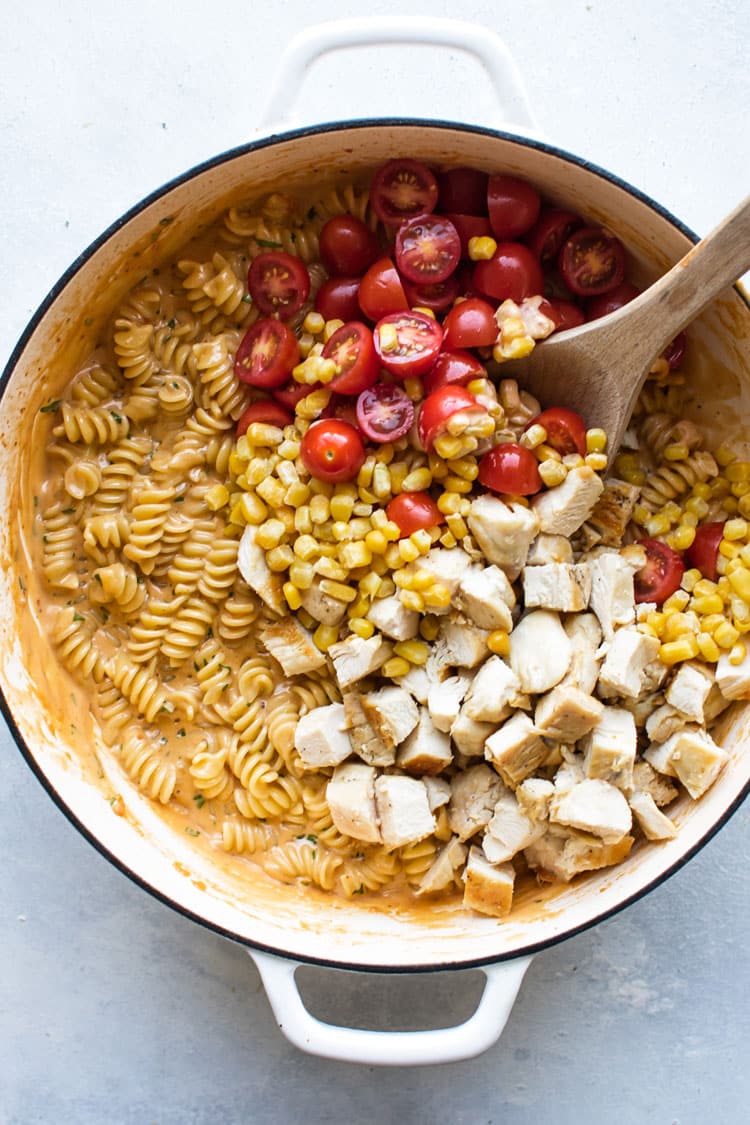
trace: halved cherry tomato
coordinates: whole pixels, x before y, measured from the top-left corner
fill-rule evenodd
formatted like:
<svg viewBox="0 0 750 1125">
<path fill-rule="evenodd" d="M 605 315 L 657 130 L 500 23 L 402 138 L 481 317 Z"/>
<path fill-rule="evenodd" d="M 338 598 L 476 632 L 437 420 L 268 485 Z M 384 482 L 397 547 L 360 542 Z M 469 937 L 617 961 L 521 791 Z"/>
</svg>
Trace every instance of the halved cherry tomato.
<svg viewBox="0 0 750 1125">
<path fill-rule="evenodd" d="M 298 258 L 285 252 L 275 250 L 262 253 L 255 258 L 248 271 L 248 289 L 257 306 L 266 315 L 276 314 L 283 319 L 287 319 L 294 315 L 308 298 L 310 289 L 310 277 L 305 264 Z"/>
<path fill-rule="evenodd" d="M 529 296 L 541 294 L 543 290 L 543 276 L 539 262 L 526 245 L 515 242 L 500 242 L 492 258 L 478 261 L 474 268 L 472 279 L 475 286 L 490 297 L 500 301 L 508 299 L 518 302 Z"/>
<path fill-rule="evenodd" d="M 460 285 L 458 275 L 455 273 L 443 281 L 437 283 L 415 284 L 404 281 L 403 285 L 410 307 L 429 308 L 435 312 L 442 312 L 451 307 L 459 292 Z"/>
<path fill-rule="evenodd" d="M 265 399 L 253 403 L 244 411 L 237 423 L 236 436 L 239 437 L 246 433 L 249 426 L 254 423 L 264 423 L 282 428 L 294 421 L 293 413 L 272 399 Z"/>
<path fill-rule="evenodd" d="M 542 264 L 555 260 L 563 244 L 572 233 L 583 225 L 583 219 L 574 212 L 558 208 L 543 208 L 535 224 L 525 237 L 525 242 Z"/>
<path fill-rule="evenodd" d="M 365 449 L 359 432 L 347 422 L 337 419 L 316 420 L 303 436 L 300 447 L 300 456 L 304 465 L 314 478 L 334 483 L 348 481 L 356 477 L 365 459 Z"/>
<path fill-rule="evenodd" d="M 487 195 L 489 178 L 488 174 L 472 168 L 459 167 L 440 173 L 438 178 L 439 188 L 439 205 L 441 212 L 455 212 L 467 215 L 483 216 L 487 215 Z"/>
<path fill-rule="evenodd" d="M 272 389 L 273 398 L 290 410 L 294 411 L 298 402 L 314 391 L 320 389 L 323 384 L 317 383 L 311 385 L 305 384 L 300 384 L 292 379 L 286 386 Z"/>
<path fill-rule="evenodd" d="M 615 290 L 623 280 L 625 269 L 625 253 L 623 245 L 616 237 L 599 227 L 585 227 L 573 233 L 563 244 L 558 259 L 558 266 L 564 282 L 573 293 L 580 296 L 596 296 Z"/>
<path fill-rule="evenodd" d="M 358 395 L 356 406 L 356 415 L 359 426 L 367 438 L 376 443 L 383 443 L 397 440 L 410 430 L 414 421 L 414 405 L 406 393 L 398 386 L 379 383 Z"/>
<path fill-rule="evenodd" d="M 417 160 L 401 158 L 389 161 L 375 174 L 370 190 L 370 203 L 378 217 L 385 223 L 395 225 L 418 215 L 431 213 L 435 208 L 438 196 L 438 186 L 434 175 L 426 166 Z"/>
<path fill-rule="evenodd" d="M 456 349 L 491 346 L 496 342 L 499 331 L 494 308 L 486 301 L 480 298 L 471 297 L 454 306 L 444 321 L 444 346 L 449 349 Z"/>
<path fill-rule="evenodd" d="M 347 422 L 359 430 L 359 426 L 356 414 L 356 401 L 352 398 L 342 395 L 334 393 L 320 416 L 322 418 L 336 418 Z"/>
<path fill-rule="evenodd" d="M 445 216 L 453 225 L 457 231 L 461 242 L 461 253 L 463 257 L 467 257 L 469 253 L 468 245 L 471 238 L 476 237 L 485 237 L 493 235 L 488 217 L 462 213 L 452 212 Z"/>
<path fill-rule="evenodd" d="M 423 402 L 419 413 L 418 426 L 419 439 L 424 449 L 428 452 L 432 450 L 435 441 L 445 432 L 447 423 L 455 414 L 469 412 L 478 413 L 484 410 L 473 395 L 464 387 L 458 384 L 446 384 L 433 391 Z"/>
<path fill-rule="evenodd" d="M 682 557 L 668 545 L 658 540 L 650 539 L 637 540 L 638 544 L 646 550 L 646 565 L 634 574 L 635 601 L 639 603 L 646 602 L 654 602 L 659 606 L 679 588 L 685 568 Z"/>
<path fill-rule="evenodd" d="M 629 282 L 624 281 L 614 289 L 602 295 L 591 298 L 586 304 L 586 320 L 591 321 L 603 317 L 618 310 L 638 296 L 641 291 Z"/>
<path fill-rule="evenodd" d="M 662 355 L 672 370 L 679 368 L 684 357 L 687 345 L 687 338 L 685 332 L 680 332 L 667 347 Z"/>
<path fill-rule="evenodd" d="M 428 529 L 443 523 L 445 518 L 438 508 L 434 500 L 425 492 L 403 492 L 390 501 L 386 508 L 386 514 L 389 520 L 397 524 L 401 532 L 401 538 L 411 535 L 415 531 L 421 529 Z"/>
<path fill-rule="evenodd" d="M 346 321 L 355 320 L 361 315 L 359 297 L 360 278 L 336 277 L 327 280 L 322 284 L 315 298 L 315 308 L 326 320 L 339 319 Z"/>
<path fill-rule="evenodd" d="M 551 307 L 550 317 L 556 321 L 556 331 L 562 331 L 582 325 L 586 320 L 583 312 L 575 303 L 559 298 L 549 298 L 545 303 Z"/>
<path fill-rule="evenodd" d="M 495 492 L 523 496 L 535 494 L 541 490 L 543 483 L 539 472 L 537 459 L 531 451 L 516 443 L 504 443 L 496 446 L 483 456 L 479 464 L 478 479 L 481 484 Z"/>
<path fill-rule="evenodd" d="M 406 310 L 410 307 L 400 277 L 392 260 L 386 257 L 377 261 L 370 267 L 361 280 L 359 290 L 359 302 L 361 310 L 369 319 L 376 321 L 386 315 Z"/>
<path fill-rule="evenodd" d="M 490 223 L 497 239 L 506 240 L 515 239 L 529 231 L 536 222 L 540 212 L 541 200 L 538 192 L 531 184 L 512 176 L 499 174 L 489 177 L 487 199 Z"/>
<path fill-rule="evenodd" d="M 337 330 L 326 343 L 322 353 L 323 358 L 331 359 L 336 363 L 337 374 L 328 386 L 336 393 L 351 395 L 358 394 L 375 383 L 379 372 L 379 365 L 373 342 L 373 337 L 369 328 L 361 322 L 351 321 Z"/>
<path fill-rule="evenodd" d="M 724 531 L 724 522 L 719 521 L 701 525 L 696 530 L 695 538 L 692 545 L 686 550 L 686 558 L 690 567 L 697 568 L 706 579 L 716 582 L 717 578 L 717 563 L 719 547 Z"/>
<path fill-rule="evenodd" d="M 440 350 L 443 340 L 443 330 L 437 321 L 427 315 L 409 311 L 389 315 L 381 318 L 375 326 L 373 337 L 376 352 L 382 366 L 397 378 L 418 377 L 430 370 Z"/>
<path fill-rule="evenodd" d="M 399 272 L 408 280 L 415 283 L 439 283 L 449 277 L 458 264 L 461 253 L 461 245 L 458 233 L 450 221 L 440 216 L 430 215 L 416 218 L 402 224 L 397 231 L 395 247 L 396 261 Z"/>
<path fill-rule="evenodd" d="M 275 319 L 266 318 L 258 321 L 246 332 L 237 350 L 234 366 L 235 375 L 241 381 L 260 388 L 269 389 L 280 387 L 289 379 L 293 368 L 299 361 L 299 348 L 297 338 L 288 326 Z"/>
<path fill-rule="evenodd" d="M 319 237 L 319 245 L 321 260 L 331 274 L 348 276 L 362 274 L 378 256 L 379 251 L 377 238 L 361 220 L 349 214 L 341 214 L 333 217 L 324 224 Z"/>
<path fill-rule="evenodd" d="M 426 395 L 430 394 L 441 386 L 455 384 L 464 386 L 474 379 L 483 377 L 487 374 L 485 369 L 476 357 L 468 352 L 460 350 L 453 351 L 442 351 L 438 356 L 433 366 L 423 380 L 423 389 Z"/>
<path fill-rule="evenodd" d="M 547 433 L 547 443 L 563 455 L 579 453 L 582 457 L 586 455 L 586 426 L 582 416 L 572 409 L 562 407 L 551 407 L 530 420 L 525 429 L 535 424 L 543 426 Z"/>
</svg>

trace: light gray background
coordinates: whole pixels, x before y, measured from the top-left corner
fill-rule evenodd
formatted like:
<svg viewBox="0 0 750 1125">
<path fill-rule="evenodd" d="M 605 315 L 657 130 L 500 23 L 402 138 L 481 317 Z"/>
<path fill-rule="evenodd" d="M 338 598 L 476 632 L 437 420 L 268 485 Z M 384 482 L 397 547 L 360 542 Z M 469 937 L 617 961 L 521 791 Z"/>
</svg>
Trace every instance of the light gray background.
<svg viewBox="0 0 750 1125">
<path fill-rule="evenodd" d="M 199 1125 L 210 1122 L 448 1122 L 452 1125 L 631 1122 L 671 1125 L 745 1122 L 750 1098 L 747 926 L 749 811 L 746 807 L 686 869 L 627 913 L 534 959 L 501 1043 L 478 1060 L 437 1069 L 377 1070 L 316 1060 L 294 1051 L 276 1029 L 255 969 L 243 951 L 175 914 L 131 885 L 74 832 L 33 778 L 3 727 L 0 745 L 0 1124 Z M 236 0 L 114 4 L 31 2 L 4 7 L 0 53 L 0 356 L 6 357 L 41 297 L 82 248 L 134 201 L 193 163 L 254 136 L 275 61 L 291 33 L 310 22 L 352 14 L 329 0 L 271 5 Z M 369 13 L 461 16 L 500 31 L 516 57 L 543 130 L 556 143 L 606 166 L 658 199 L 699 232 L 707 231 L 749 188 L 750 10 L 744 0 L 591 0 L 543 0 L 410 4 L 369 0 Z M 307 120 L 390 113 L 492 120 L 487 82 L 459 57 L 383 50 L 319 65 L 303 97 Z M 317 1013 L 344 1019 L 357 1013 L 387 1027 L 463 1015 L 478 986 L 475 974 L 421 978 L 413 985 L 310 971 L 306 986 Z"/>
</svg>

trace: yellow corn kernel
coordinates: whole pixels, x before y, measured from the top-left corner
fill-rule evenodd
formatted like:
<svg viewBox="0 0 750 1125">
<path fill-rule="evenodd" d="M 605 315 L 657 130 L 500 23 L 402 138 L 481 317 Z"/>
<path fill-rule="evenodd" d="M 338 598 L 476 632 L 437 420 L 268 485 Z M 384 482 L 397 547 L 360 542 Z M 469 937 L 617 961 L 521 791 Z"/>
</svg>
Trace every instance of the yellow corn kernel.
<svg viewBox="0 0 750 1125">
<path fill-rule="evenodd" d="M 353 496 L 337 494 L 332 497 L 329 502 L 330 517 L 336 521 L 345 522 L 351 517 L 353 511 L 355 500 Z"/>
<path fill-rule="evenodd" d="M 650 517 L 650 512 L 646 507 L 638 503 L 634 508 L 633 513 L 633 521 L 643 528 Z M 645 475 L 644 473 L 643 480 L 638 483 L 643 483 L 645 480 Z M 631 483 L 635 483 L 632 480 Z"/>
<path fill-rule="evenodd" d="M 434 584 L 436 580 L 435 575 L 429 571 L 424 569 L 419 569 L 411 574 L 411 579 L 408 584 L 408 588 L 423 592 L 431 588 Z"/>
<path fill-rule="evenodd" d="M 683 551 L 689 549 L 692 545 L 695 539 L 696 531 L 694 527 L 682 524 L 668 537 L 668 545 L 677 551 Z"/>
<path fill-rule="evenodd" d="M 423 384 L 420 379 L 412 378 L 408 378 L 404 380 L 403 387 L 409 398 L 414 402 L 419 402 L 424 396 Z"/>
<path fill-rule="evenodd" d="M 702 580 L 701 572 L 696 568 L 692 568 L 685 571 L 681 581 L 681 588 L 690 593 L 694 593 L 696 585 Z"/>
<path fill-rule="evenodd" d="M 667 534 L 671 527 L 671 522 L 668 516 L 663 513 L 658 513 L 646 520 L 645 529 L 650 537 L 655 537 Z"/>
<path fill-rule="evenodd" d="M 725 539 L 722 539 L 719 545 L 719 554 L 725 558 L 731 560 L 736 558 L 740 555 L 741 547 L 735 542 L 731 542 Z"/>
<path fill-rule="evenodd" d="M 427 467 L 420 467 L 409 472 L 402 480 L 400 486 L 402 491 L 407 492 L 423 491 L 429 488 L 432 483 L 432 475 L 430 471 Z"/>
<path fill-rule="evenodd" d="M 465 495 L 472 491 L 472 481 L 464 479 L 456 475 L 450 474 L 441 482 L 446 491 L 456 494 Z"/>
<path fill-rule="evenodd" d="M 304 561 L 310 561 L 319 556 L 319 543 L 309 534 L 302 534 L 297 537 L 294 543 L 293 549 L 296 556 Z"/>
<path fill-rule="evenodd" d="M 440 512 L 445 515 L 452 515 L 460 513 L 461 499 L 460 495 L 454 492 L 442 492 L 437 501 L 437 506 Z"/>
<path fill-rule="evenodd" d="M 487 260 L 491 259 L 497 250 L 497 243 L 495 239 L 490 236 L 474 236 L 469 239 L 468 246 L 469 255 L 470 259 L 474 261 Z"/>
<path fill-rule="evenodd" d="M 735 461 L 726 466 L 724 474 L 725 478 L 732 483 L 740 482 L 745 483 L 750 482 L 750 462 L 744 461 Z"/>
<path fill-rule="evenodd" d="M 410 539 L 403 539 L 398 544 L 399 557 L 406 563 L 414 562 L 420 555 L 420 551 Z"/>
<path fill-rule="evenodd" d="M 676 641 L 692 632 L 686 614 L 679 612 L 673 612 L 666 615 L 666 620 L 662 635 L 664 642 L 670 642 Z"/>
<path fill-rule="evenodd" d="M 396 588 L 395 584 L 389 576 L 385 575 L 381 577 L 381 583 L 377 595 L 378 599 L 392 596 L 396 592 Z M 373 560 L 373 565 L 377 560 Z"/>
<path fill-rule="evenodd" d="M 459 477 L 464 480 L 472 482 L 477 478 L 479 469 L 477 460 L 473 457 L 467 457 L 452 461 L 447 465 L 450 471 L 450 475 Z"/>
<path fill-rule="evenodd" d="M 310 563 L 296 560 L 289 566 L 289 581 L 296 587 L 301 590 L 309 589 L 312 585 L 315 574 L 314 566 Z"/>
<path fill-rule="evenodd" d="M 428 457 L 428 465 L 433 477 L 433 481 L 441 481 L 447 475 L 449 471 L 447 466 L 441 458 L 435 454 L 431 453 Z"/>
<path fill-rule="evenodd" d="M 320 624 L 313 634 L 313 642 L 320 651 L 325 652 L 338 640 L 338 628 L 335 626 L 324 625 Z"/>
<path fill-rule="evenodd" d="M 690 452 L 689 447 L 683 443 L 668 443 L 663 450 L 663 455 L 666 460 L 671 462 L 686 460 Z"/>
<path fill-rule="evenodd" d="M 614 472 L 616 477 L 634 485 L 639 486 L 645 482 L 646 476 L 640 464 L 640 460 L 637 453 L 621 453 L 616 458 L 614 464 Z"/>
<path fill-rule="evenodd" d="M 533 424 L 523 433 L 519 439 L 519 444 L 529 449 L 535 449 L 546 442 L 548 436 L 546 428 L 542 425 L 538 424 Z"/>
<path fill-rule="evenodd" d="M 697 639 L 693 633 L 679 639 L 662 644 L 659 651 L 659 657 L 664 664 L 670 665 L 692 659 L 698 655 L 699 649 Z"/>
<path fill-rule="evenodd" d="M 210 510 L 217 511 L 226 506 L 229 500 L 229 492 L 225 485 L 219 483 L 208 489 L 204 496 L 205 503 Z"/>
<path fill-rule="evenodd" d="M 329 498 L 324 495 L 316 494 L 311 497 L 309 504 L 310 517 L 313 524 L 322 524 L 330 517 L 330 505 Z"/>
<path fill-rule="evenodd" d="M 299 536 L 310 536 L 313 529 L 309 506 L 303 505 L 296 509 L 294 516 L 294 526 Z"/>
<path fill-rule="evenodd" d="M 376 557 L 375 561 L 382 559 L 385 565 L 385 570 L 396 570 L 402 566 L 404 560 L 400 552 L 398 543 L 390 543 L 384 555 Z"/>
<path fill-rule="evenodd" d="M 496 343 L 493 347 L 493 358 L 498 364 L 506 361 L 525 357 L 532 351 L 535 345 L 534 339 L 529 336 L 517 336 L 506 342 Z M 511 326 L 506 322 L 503 326 L 503 334 L 505 335 Z"/>
<path fill-rule="evenodd" d="M 504 630 L 494 630 L 488 635 L 487 642 L 487 646 L 492 653 L 502 656 L 507 656 L 510 652 L 510 638 L 508 632 Z"/>
<path fill-rule="evenodd" d="M 750 494 L 741 497 L 738 502 L 737 509 L 742 517 L 746 519 L 750 519 Z"/>
<path fill-rule="evenodd" d="M 698 527 L 699 520 L 698 516 L 691 512 L 684 511 L 679 518 L 679 522 L 680 526 L 686 526 L 694 529 Z"/>
<path fill-rule="evenodd" d="M 738 501 L 732 496 L 725 496 L 722 501 L 722 506 L 727 516 L 730 516 L 734 514 L 738 511 Z M 733 489 L 741 486 L 735 485 Z"/>
<path fill-rule="evenodd" d="M 645 622 L 657 637 L 662 637 L 667 621 L 667 617 L 663 613 L 657 612 L 652 612 L 647 615 Z"/>
<path fill-rule="evenodd" d="M 364 542 L 372 554 L 382 554 L 387 550 L 388 542 L 381 530 L 371 530 L 365 537 Z"/>
<path fill-rule="evenodd" d="M 421 555 L 426 554 L 430 549 L 432 545 L 432 539 L 427 529 L 422 528 L 416 530 L 409 536 L 409 540 L 417 549 Z"/>
<path fill-rule="evenodd" d="M 382 667 L 381 674 L 387 678 L 396 678 L 407 674 L 410 669 L 410 665 L 408 661 L 401 657 L 391 657 Z"/>
<path fill-rule="evenodd" d="M 425 641 L 431 642 L 437 639 L 440 627 L 439 620 L 431 614 L 422 618 L 419 625 L 419 632 Z"/>
<path fill-rule="evenodd" d="M 274 572 L 281 572 L 287 569 L 294 560 L 294 554 L 291 548 L 287 545 L 281 545 L 274 548 L 266 554 L 266 561 L 270 569 Z"/>
<path fill-rule="evenodd" d="M 726 650 L 731 648 L 739 638 L 739 631 L 727 621 L 725 621 L 713 631 L 713 638 L 719 647 Z"/>
<path fill-rule="evenodd" d="M 469 530 L 467 525 L 462 516 L 457 515 L 450 515 L 446 517 L 446 525 L 458 541 L 468 534 Z"/>
<path fill-rule="evenodd" d="M 737 454 L 728 444 L 724 443 L 714 452 L 714 457 L 718 465 L 722 467 L 726 467 L 737 460 Z"/>
<path fill-rule="evenodd" d="M 721 654 L 720 650 L 710 633 L 702 631 L 697 636 L 697 640 L 699 652 L 703 659 L 711 663 L 717 662 Z"/>
<path fill-rule="evenodd" d="M 338 318 L 333 318 L 326 321 L 323 331 L 323 338 L 325 343 L 344 325 L 344 321 Z"/>
<path fill-rule="evenodd" d="M 325 318 L 319 312 L 311 311 L 307 313 L 302 325 L 302 330 L 313 335 L 320 335 L 323 331 L 326 325 Z"/>
<path fill-rule="evenodd" d="M 351 570 L 364 566 L 368 566 L 372 560 L 372 553 L 364 541 L 359 541 L 343 544 L 339 549 L 338 553 L 339 561 L 346 567 Z"/>
<path fill-rule="evenodd" d="M 348 577 L 348 570 L 334 559 L 330 557 L 321 557 L 314 563 L 316 573 L 322 577 L 335 582 L 344 582 Z"/>
<path fill-rule="evenodd" d="M 401 603 L 405 608 L 413 610 L 420 613 L 424 611 L 425 605 L 425 597 L 419 592 L 407 589 L 402 589 L 399 595 Z"/>
<path fill-rule="evenodd" d="M 250 446 L 277 446 L 283 439 L 283 432 L 281 428 L 266 423 L 256 422 L 251 424 L 246 432 L 246 436 Z"/>
<path fill-rule="evenodd" d="M 600 428 L 592 428 L 586 431 L 586 447 L 587 453 L 602 453 L 606 449 L 608 438 L 606 432 Z"/>
<path fill-rule="evenodd" d="M 584 460 L 587 466 L 596 472 L 600 472 L 607 468 L 608 460 L 606 454 L 599 452 L 587 454 Z"/>
<path fill-rule="evenodd" d="M 463 454 L 464 448 L 464 443 L 461 436 L 454 436 L 446 432 L 435 440 L 434 447 L 439 456 L 445 460 L 449 460 L 457 458 Z"/>
<path fill-rule="evenodd" d="M 735 666 L 742 664 L 746 657 L 747 652 L 745 643 L 740 640 L 734 644 L 729 654 L 728 661 L 730 665 Z"/>
<path fill-rule="evenodd" d="M 733 619 L 743 622 L 750 620 L 750 605 L 741 598 L 733 595 L 730 599 L 730 606 Z"/>
<path fill-rule="evenodd" d="M 552 446 L 545 443 L 542 443 L 534 449 L 535 455 L 540 462 L 550 461 L 562 463 L 562 456 L 560 452 Z"/>
<path fill-rule="evenodd" d="M 421 306 L 415 305 L 413 307 L 413 311 L 424 315 L 433 320 L 437 320 L 434 310 L 426 306 Z"/>
<path fill-rule="evenodd" d="M 453 548 L 457 545 L 457 541 L 454 535 L 448 530 L 440 536 L 440 540 L 441 545 L 449 549 Z"/>
<path fill-rule="evenodd" d="M 299 590 L 292 582 L 287 582 L 283 584 L 282 591 L 288 606 L 292 610 L 298 610 L 302 604 L 301 596 Z"/>
<path fill-rule="evenodd" d="M 377 508 L 371 515 L 371 523 L 373 528 L 377 530 L 382 530 L 389 521 L 385 510 L 381 508 Z"/>
<path fill-rule="evenodd" d="M 716 594 L 693 598 L 689 607 L 702 616 L 707 615 L 719 614 L 723 613 L 724 603 L 720 595 Z"/>
<path fill-rule="evenodd" d="M 269 551 L 278 546 L 285 534 L 285 528 L 283 523 L 277 519 L 270 519 L 259 526 L 257 531 L 255 540 L 257 544 L 267 551 Z"/>
<path fill-rule="evenodd" d="M 445 609 L 449 607 L 451 603 L 451 596 L 449 588 L 440 582 L 437 582 L 423 593 L 424 607 L 435 609 Z"/>
<path fill-rule="evenodd" d="M 567 470 L 562 463 L 551 460 L 546 460 L 539 464 L 539 473 L 542 480 L 547 488 L 553 488 L 563 483 L 567 476 Z"/>
<path fill-rule="evenodd" d="M 395 543 L 401 538 L 401 529 L 393 520 L 386 520 L 386 522 L 379 528 L 390 543 Z"/>
<path fill-rule="evenodd" d="M 748 533 L 748 524 L 745 519 L 738 518 L 727 520 L 723 529 L 723 537 L 728 540 L 734 541 L 746 538 Z"/>
<path fill-rule="evenodd" d="M 415 572 L 411 569 L 407 567 L 402 567 L 392 571 L 392 579 L 395 585 L 399 589 L 411 589 L 415 578 Z"/>
<path fill-rule="evenodd" d="M 335 581 L 324 577 L 320 582 L 320 588 L 321 592 L 331 597 L 349 604 L 357 599 L 357 591 L 353 588 L 339 581 Z"/>
<path fill-rule="evenodd" d="M 750 603 L 750 570 L 745 569 L 743 565 L 737 569 L 733 569 L 732 573 L 728 573 L 728 579 L 734 591 L 746 602 Z"/>
<path fill-rule="evenodd" d="M 663 612 L 667 613 L 677 611 L 682 611 L 687 607 L 690 600 L 688 593 L 682 590 L 677 590 L 668 598 L 663 602 Z"/>
<path fill-rule="evenodd" d="M 422 641 L 413 639 L 394 644 L 394 653 L 408 661 L 410 664 L 420 666 L 426 663 L 429 655 L 429 647 Z"/>
<path fill-rule="evenodd" d="M 569 471 L 574 468 L 579 468 L 583 466 L 588 462 L 580 454 L 576 453 L 574 454 L 566 454 L 562 456 L 562 463 L 567 470 Z"/>
<path fill-rule="evenodd" d="M 240 502 L 241 513 L 246 523 L 253 525 L 259 525 L 265 520 L 268 514 L 268 510 L 266 506 L 255 493 L 243 493 Z"/>
<path fill-rule="evenodd" d="M 286 504 L 297 509 L 306 503 L 310 496 L 310 490 L 307 484 L 298 480 L 290 484 L 286 491 L 284 499 Z"/>
<path fill-rule="evenodd" d="M 368 639 L 373 636 L 375 630 L 373 624 L 368 620 L 362 617 L 351 617 L 348 622 L 350 628 L 352 632 L 364 639 Z"/>
<path fill-rule="evenodd" d="M 261 498 L 268 503 L 271 508 L 276 508 L 281 506 L 284 502 L 284 498 L 286 489 L 275 477 L 268 476 L 256 486 L 256 491 Z"/>
<path fill-rule="evenodd" d="M 694 596 L 706 596 L 718 592 L 719 586 L 714 582 L 701 576 L 695 583 L 693 589 Z"/>
</svg>

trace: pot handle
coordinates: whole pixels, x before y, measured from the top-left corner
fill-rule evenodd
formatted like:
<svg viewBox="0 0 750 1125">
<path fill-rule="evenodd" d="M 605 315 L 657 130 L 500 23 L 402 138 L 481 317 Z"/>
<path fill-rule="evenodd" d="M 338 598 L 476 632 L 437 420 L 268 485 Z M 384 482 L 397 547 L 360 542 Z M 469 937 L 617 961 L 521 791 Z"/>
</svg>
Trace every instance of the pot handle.
<svg viewBox="0 0 750 1125">
<path fill-rule="evenodd" d="M 280 1029 L 290 1042 L 307 1053 L 341 1061 L 370 1065 L 411 1066 L 453 1062 L 475 1057 L 495 1043 L 503 1031 L 531 958 L 521 958 L 482 967 L 486 982 L 479 1004 L 471 1017 L 459 1025 L 433 1030 L 398 1032 L 367 1030 L 337 1026 L 318 1020 L 304 1006 L 295 978 L 300 962 L 249 950 L 261 976 L 270 1003 Z"/>
<path fill-rule="evenodd" d="M 324 23 L 305 29 L 291 40 L 280 57 L 267 104 L 260 121 L 261 131 L 276 132 L 293 126 L 295 108 L 302 83 L 314 62 L 328 53 L 351 47 L 412 44 L 437 46 L 464 51 L 478 63 L 489 78 L 497 105 L 498 122 L 526 135 L 539 133 L 519 70 L 505 42 L 489 28 L 464 21 L 437 18 L 384 16 L 354 18 Z"/>
</svg>

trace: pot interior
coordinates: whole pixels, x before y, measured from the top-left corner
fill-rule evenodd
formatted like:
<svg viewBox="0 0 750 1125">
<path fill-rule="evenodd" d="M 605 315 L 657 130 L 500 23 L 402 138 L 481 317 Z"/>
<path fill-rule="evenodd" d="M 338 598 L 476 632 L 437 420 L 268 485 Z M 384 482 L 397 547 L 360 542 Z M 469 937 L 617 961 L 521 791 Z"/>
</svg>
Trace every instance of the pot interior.
<svg viewBox="0 0 750 1125">
<path fill-rule="evenodd" d="M 10 720 L 30 764 L 69 817 L 121 868 L 171 904 L 233 938 L 301 958 L 354 967 L 391 969 L 459 965 L 508 957 L 555 941 L 619 908 L 677 868 L 707 838 L 740 801 L 750 782 L 750 756 L 744 752 L 750 719 L 747 705 L 735 705 L 724 717 L 717 737 L 731 755 L 729 765 L 709 792 L 697 803 L 684 800 L 669 809 L 679 828 L 674 841 L 636 846 L 626 862 L 566 886 L 522 888 L 510 919 L 502 922 L 463 912 L 454 905 L 428 903 L 411 908 L 384 899 L 378 910 L 356 900 L 336 900 L 312 889 L 277 885 L 240 857 L 224 855 L 185 834 L 178 813 L 154 809 L 101 744 L 100 736 L 71 678 L 61 671 L 37 610 L 38 581 L 27 533 L 33 515 L 32 476 L 40 407 L 53 398 L 88 353 L 99 331 L 127 290 L 168 258 L 203 224 L 209 224 L 228 206 L 251 201 L 270 191 L 307 184 L 340 184 L 399 153 L 445 166 L 467 164 L 489 171 L 503 170 L 531 180 L 550 199 L 607 225 L 626 243 L 635 264 L 634 279 L 644 284 L 681 257 L 691 238 L 664 212 L 623 184 L 555 150 L 503 135 L 433 123 L 369 122 L 300 132 L 233 152 L 197 170 L 133 210 L 78 261 L 39 310 L 6 371 L 0 408 L 0 438 L 6 468 L 0 483 L 6 519 L 0 529 L 0 544 L 5 562 L 0 580 L 0 680 Z M 691 401 L 688 413 L 712 432 L 742 442 L 741 424 L 750 400 L 750 310 L 738 290 L 729 290 L 691 327 L 688 371 Z"/>
</svg>

